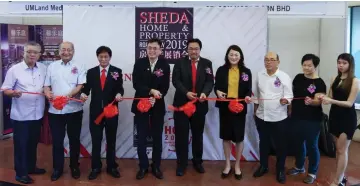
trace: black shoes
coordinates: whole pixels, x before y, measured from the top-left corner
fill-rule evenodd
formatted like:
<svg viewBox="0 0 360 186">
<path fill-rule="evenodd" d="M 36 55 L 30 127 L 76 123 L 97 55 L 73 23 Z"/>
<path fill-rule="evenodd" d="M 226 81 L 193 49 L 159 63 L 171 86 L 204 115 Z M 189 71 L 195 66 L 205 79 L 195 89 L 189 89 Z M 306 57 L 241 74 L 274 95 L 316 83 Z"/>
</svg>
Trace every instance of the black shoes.
<svg viewBox="0 0 360 186">
<path fill-rule="evenodd" d="M 62 176 L 63 172 L 62 171 L 54 170 L 51 176 L 51 181 L 56 181 L 57 180 Z"/>
<path fill-rule="evenodd" d="M 277 177 L 276 178 L 279 183 L 284 184 L 285 184 L 286 180 L 285 172 L 284 171 L 280 171 L 277 173 Z"/>
<path fill-rule="evenodd" d="M 71 168 L 71 174 L 74 179 L 76 179 L 80 178 L 80 171 L 78 167 L 74 168 Z"/>
<path fill-rule="evenodd" d="M 153 175 L 158 179 L 164 179 L 163 174 L 159 167 L 156 167 L 153 163 L 151 166 L 152 175 Z M 139 168 L 141 169 L 137 172 L 136 177 L 136 179 L 140 180 L 144 178 L 148 172 L 148 169 Z"/>
<path fill-rule="evenodd" d="M 151 166 L 152 170 L 152 174 L 157 178 L 159 179 L 163 179 L 163 174 L 159 167 L 156 167 L 153 163 Z"/>
<path fill-rule="evenodd" d="M 16 181 L 17 181 L 24 184 L 30 184 L 34 183 L 34 181 L 31 177 L 27 176 L 17 176 L 15 177 Z"/>
<path fill-rule="evenodd" d="M 228 177 L 229 177 L 230 173 L 231 175 L 232 169 L 231 167 L 229 171 L 227 172 L 229 173 L 224 173 L 224 171 L 222 171 L 221 176 L 222 179 L 224 179 Z"/>
<path fill-rule="evenodd" d="M 185 172 L 185 167 L 179 166 L 179 164 L 176 170 L 176 176 L 183 176 Z"/>
<path fill-rule="evenodd" d="M 97 177 L 101 172 L 101 170 L 99 169 L 92 169 L 88 177 L 89 180 L 93 180 L 97 178 Z"/>
<path fill-rule="evenodd" d="M 111 176 L 115 178 L 120 178 L 121 177 L 119 171 L 115 168 L 110 168 L 112 169 L 107 169 L 107 173 Z"/>
<path fill-rule="evenodd" d="M 254 172 L 253 177 L 258 178 L 256 177 L 261 177 L 267 173 L 268 173 L 268 168 L 266 168 L 262 166 L 261 166 Z"/>
<path fill-rule="evenodd" d="M 95 168 L 97 169 L 92 169 L 88 177 L 89 180 L 93 180 L 97 178 L 97 176 L 101 173 L 101 169 L 99 168 Z M 115 178 L 120 178 L 120 174 L 118 170 L 115 168 L 110 168 L 112 169 L 107 169 L 107 173 L 111 176 Z"/>
<path fill-rule="evenodd" d="M 199 173 L 202 173 L 200 174 L 205 173 L 205 170 L 203 166 L 201 165 L 203 164 L 193 164 L 194 169 Z"/>
<path fill-rule="evenodd" d="M 136 179 L 139 180 L 143 179 L 148 172 L 148 169 L 141 169 L 137 172 L 136 177 Z"/>
</svg>

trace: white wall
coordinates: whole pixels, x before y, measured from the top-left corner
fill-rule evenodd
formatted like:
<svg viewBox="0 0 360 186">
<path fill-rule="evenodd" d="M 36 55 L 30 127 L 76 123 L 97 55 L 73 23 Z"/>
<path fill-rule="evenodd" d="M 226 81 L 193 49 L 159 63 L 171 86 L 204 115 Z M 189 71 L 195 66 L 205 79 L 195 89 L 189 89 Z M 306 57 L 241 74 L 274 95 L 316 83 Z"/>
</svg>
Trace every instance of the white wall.
<svg viewBox="0 0 360 186">
<path fill-rule="evenodd" d="M 296 74 L 301 73 L 301 59 L 304 54 L 311 53 L 318 55 L 320 58 L 320 64 L 318 68 L 319 76 L 322 77 L 327 85 L 327 89 L 329 89 L 331 79 L 337 74 L 336 65 L 337 56 L 345 51 L 346 47 L 346 18 L 269 18 L 269 50 L 278 52 L 280 59 L 280 68 L 289 74 L 293 78 Z M 324 112 L 328 114 L 329 106 L 324 106 Z"/>
</svg>

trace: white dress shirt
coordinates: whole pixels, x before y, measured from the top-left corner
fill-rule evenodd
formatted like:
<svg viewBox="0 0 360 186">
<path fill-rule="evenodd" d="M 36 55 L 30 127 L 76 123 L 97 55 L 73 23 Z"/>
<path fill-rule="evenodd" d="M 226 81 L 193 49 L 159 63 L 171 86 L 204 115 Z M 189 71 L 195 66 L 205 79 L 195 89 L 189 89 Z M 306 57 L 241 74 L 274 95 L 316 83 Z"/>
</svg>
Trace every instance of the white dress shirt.
<svg viewBox="0 0 360 186">
<path fill-rule="evenodd" d="M 109 70 L 109 69 L 110 63 L 108 66 L 104 68 L 99 65 L 100 77 L 101 80 L 102 70 L 105 69 L 105 77 L 107 77 Z M 81 96 L 89 96 L 83 93 L 81 93 Z"/>
<path fill-rule="evenodd" d="M 69 94 L 77 85 L 86 83 L 86 75 L 87 69 L 86 71 L 85 65 L 71 61 L 66 64 L 60 60 L 54 62 L 50 64 L 48 68 L 44 86 L 50 86 L 54 95 L 54 97 L 59 96 L 65 96 Z M 67 103 L 63 109 L 64 110 L 56 110 L 50 103 L 49 113 L 58 114 L 64 114 L 77 112 L 83 110 L 83 103 L 71 100 Z"/>
<path fill-rule="evenodd" d="M 109 70 L 110 63 L 108 66 L 104 68 L 99 65 L 100 69 L 99 67 L 100 71 L 100 76 L 101 78 L 102 70 L 105 69 L 105 76 L 107 77 Z"/>
<path fill-rule="evenodd" d="M 260 119 L 270 122 L 275 122 L 283 120 L 288 117 L 287 112 L 287 106 L 291 103 L 292 97 L 293 99 L 292 84 L 291 79 L 288 74 L 278 69 L 272 76 L 268 75 L 266 70 L 260 71 L 257 75 L 256 81 L 256 85 L 254 88 L 254 103 L 259 104 L 258 108 L 256 112 L 256 116 Z M 288 104 L 286 105 L 280 105 L 280 98 L 287 98 Z M 257 98 L 262 99 L 272 99 L 270 100 L 256 100 Z M 278 82 L 278 86 L 275 85 L 275 82 Z"/>
<path fill-rule="evenodd" d="M 27 64 L 23 61 L 15 65 L 10 68 L 7 73 L 4 81 L 1 88 L 4 89 L 10 89 L 17 90 L 23 92 L 30 92 L 43 93 L 43 87 L 45 79 L 46 73 L 46 65 L 37 62 L 33 68 L 29 68 Z M 19 121 L 38 120 L 42 118 L 44 113 L 45 103 L 45 99 L 44 95 L 39 95 L 22 93 L 21 97 L 17 98 L 13 97 L 11 106 L 10 117 L 11 119 Z"/>
<path fill-rule="evenodd" d="M 153 73 L 155 66 L 158 60 L 157 58 L 153 63 L 149 62 L 150 64 L 152 74 Z"/>
</svg>

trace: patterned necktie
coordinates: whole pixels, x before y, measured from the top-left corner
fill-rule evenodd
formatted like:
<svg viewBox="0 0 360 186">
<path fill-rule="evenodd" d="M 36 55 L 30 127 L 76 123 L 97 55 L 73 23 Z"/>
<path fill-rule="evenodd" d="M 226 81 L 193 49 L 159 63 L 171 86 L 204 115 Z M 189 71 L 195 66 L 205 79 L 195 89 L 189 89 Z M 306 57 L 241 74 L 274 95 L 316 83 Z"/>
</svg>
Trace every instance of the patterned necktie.
<svg viewBox="0 0 360 186">
<path fill-rule="evenodd" d="M 106 74 L 106 69 L 103 69 L 102 72 L 100 80 L 101 80 L 101 85 L 102 91 L 104 88 L 106 77 L 105 72 Z"/>
<path fill-rule="evenodd" d="M 194 92 L 195 94 L 196 90 L 196 76 L 197 72 L 195 64 L 196 64 L 196 61 L 194 60 L 192 60 L 191 64 L 192 62 L 192 92 Z"/>
</svg>

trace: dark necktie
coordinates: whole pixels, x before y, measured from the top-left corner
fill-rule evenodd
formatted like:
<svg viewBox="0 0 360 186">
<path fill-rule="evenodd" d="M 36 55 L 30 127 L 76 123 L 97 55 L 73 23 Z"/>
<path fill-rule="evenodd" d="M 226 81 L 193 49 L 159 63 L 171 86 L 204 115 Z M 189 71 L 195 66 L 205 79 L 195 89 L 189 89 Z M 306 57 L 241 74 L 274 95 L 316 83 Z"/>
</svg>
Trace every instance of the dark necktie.
<svg viewBox="0 0 360 186">
<path fill-rule="evenodd" d="M 196 62 L 195 60 L 192 60 L 191 64 L 192 62 L 192 92 L 194 92 L 195 94 L 196 90 L 196 73 L 197 75 L 196 64 L 195 66 Z"/>
<path fill-rule="evenodd" d="M 103 69 L 102 72 L 100 79 L 101 81 L 101 85 L 102 91 L 104 88 L 106 77 L 105 72 L 106 74 L 106 69 Z"/>
</svg>

